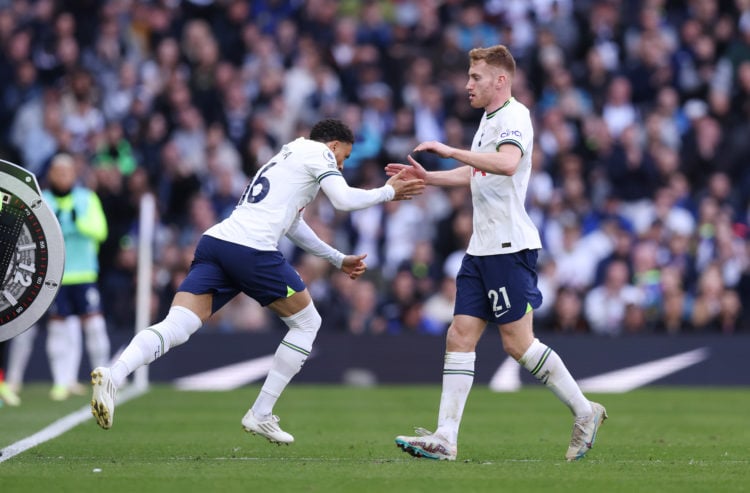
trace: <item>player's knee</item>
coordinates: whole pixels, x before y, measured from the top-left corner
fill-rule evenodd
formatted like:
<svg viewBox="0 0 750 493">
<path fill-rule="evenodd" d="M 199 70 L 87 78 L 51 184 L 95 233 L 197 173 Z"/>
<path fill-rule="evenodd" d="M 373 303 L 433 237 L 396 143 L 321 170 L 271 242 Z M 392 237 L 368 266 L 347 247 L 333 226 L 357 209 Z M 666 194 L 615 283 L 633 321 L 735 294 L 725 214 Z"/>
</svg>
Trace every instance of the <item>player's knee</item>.
<svg viewBox="0 0 750 493">
<path fill-rule="evenodd" d="M 459 326 L 452 324 L 447 333 L 446 338 L 446 347 L 448 351 L 455 352 L 473 352 L 477 346 L 478 337 L 475 333 Z"/>
<path fill-rule="evenodd" d="M 160 324 L 159 331 L 165 339 L 167 349 L 180 345 L 186 342 L 193 333 L 199 329 L 202 323 L 199 317 L 191 311 L 185 308 L 173 305 L 164 321 Z"/>
<path fill-rule="evenodd" d="M 180 345 L 187 341 L 189 338 L 189 334 L 177 325 L 166 320 L 165 320 L 149 328 L 150 331 L 158 336 L 162 343 L 162 351 L 161 355 L 166 354 L 170 349 Z"/>
<path fill-rule="evenodd" d="M 309 305 L 298 312 L 288 317 L 283 317 L 282 319 L 291 330 L 298 330 L 315 334 L 320 329 L 323 320 L 312 302 Z"/>
</svg>

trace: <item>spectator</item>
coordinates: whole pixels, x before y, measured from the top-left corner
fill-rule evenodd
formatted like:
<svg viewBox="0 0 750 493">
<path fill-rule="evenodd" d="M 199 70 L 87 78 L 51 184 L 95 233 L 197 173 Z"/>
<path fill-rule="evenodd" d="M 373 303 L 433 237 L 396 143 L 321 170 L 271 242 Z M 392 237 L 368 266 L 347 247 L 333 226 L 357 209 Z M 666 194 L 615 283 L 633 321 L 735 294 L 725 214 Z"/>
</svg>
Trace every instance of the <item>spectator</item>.
<svg viewBox="0 0 750 493">
<path fill-rule="evenodd" d="M 437 282 L 437 289 L 425 301 L 423 307 L 423 314 L 425 319 L 429 320 L 429 326 L 434 328 L 437 333 L 441 334 L 446 331 L 453 317 L 453 310 L 452 308 L 455 304 L 456 287 L 455 280 L 455 274 L 449 276 L 447 273 Z"/>
<path fill-rule="evenodd" d="M 673 266 L 666 266 L 661 270 L 660 287 L 661 304 L 662 306 L 660 316 L 655 326 L 655 331 L 674 335 L 691 330 L 692 295 L 683 288 L 684 282 L 680 269 Z"/>
<path fill-rule="evenodd" d="M 160 227 L 167 231 L 187 223 L 187 202 L 201 190 L 223 217 L 236 199 L 237 155 L 243 175 L 253 175 L 283 141 L 304 133 L 321 116 L 346 119 L 357 131 L 358 142 L 346 172 L 350 178 L 378 186 L 383 163 L 401 161 L 415 145 L 417 137 L 439 139 L 456 148 L 468 147 L 478 113 L 465 102 L 465 46 L 490 39 L 510 45 L 518 61 L 513 96 L 529 108 L 538 132 L 529 193 L 529 213 L 539 228 L 563 285 L 570 279 L 569 252 L 562 254 L 562 217 L 575 216 L 583 245 L 597 245 L 590 260 L 605 258 L 602 247 L 611 227 L 604 217 L 628 218 L 640 239 L 658 243 L 659 269 L 672 265 L 681 271 L 688 306 L 698 277 L 711 262 L 718 262 L 727 289 L 742 294 L 745 256 L 738 253 L 742 233 L 723 234 L 714 225 L 733 231 L 747 225 L 750 200 L 750 102 L 750 13 L 742 2 L 708 0 L 697 2 L 501 2 L 380 2 L 214 2 L 204 9 L 193 2 L 99 2 L 84 13 L 79 7 L 43 0 L 29 8 L 0 9 L 1 67 L 8 76 L 0 84 L 3 105 L 0 144 L 4 156 L 43 176 L 53 154 L 69 152 L 86 168 L 111 222 L 112 236 L 101 248 L 102 280 L 119 286 L 129 250 L 119 242 L 132 231 L 135 206 L 128 194 L 130 169 L 144 168 L 159 201 Z M 363 240 L 380 298 L 387 297 L 388 284 L 379 284 L 383 271 L 393 273 L 404 257 L 384 242 L 392 217 L 381 210 L 369 210 L 352 223 L 335 214 L 328 216 L 334 237 L 342 244 Z M 420 224 L 420 238 L 431 241 L 438 266 L 453 252 L 464 248 L 467 234 L 461 194 L 447 189 L 430 193 Z M 116 173 L 95 164 L 106 155 L 105 147 L 125 149 L 104 139 L 105 127 L 120 124 L 123 142 L 131 146 L 134 163 Z M 214 122 L 221 122 L 227 140 L 216 147 L 210 135 Z M 451 160 L 436 157 L 423 163 L 431 169 L 449 169 Z M 193 110 L 203 123 L 189 129 L 185 120 Z M 594 283 L 572 279 L 583 297 Z M 156 266 L 178 277 L 180 267 Z"/>
<path fill-rule="evenodd" d="M 584 315 L 583 304 L 580 293 L 576 290 L 567 286 L 561 286 L 556 293 L 554 299 L 554 303 L 550 317 L 549 325 L 551 330 L 558 333 L 564 334 L 585 333 L 589 332 L 589 324 Z"/>
<path fill-rule="evenodd" d="M 62 116 L 64 128 L 71 133 L 72 138 L 70 151 L 74 153 L 89 155 L 96 151 L 99 137 L 103 131 L 105 123 L 102 112 L 97 105 L 95 85 L 92 75 L 84 69 L 77 69 L 71 75 L 69 86 L 62 96 Z"/>
<path fill-rule="evenodd" d="M 39 176 L 44 176 L 46 165 L 60 144 L 58 140 L 63 132 L 59 90 L 48 86 L 39 96 L 28 101 L 18 109 L 10 130 L 10 140 L 21 155 L 22 162 L 25 168 Z"/>
<path fill-rule="evenodd" d="M 115 167 L 122 176 L 129 176 L 134 172 L 138 164 L 135 158 L 131 144 L 124 136 L 122 126 L 119 121 L 115 120 L 110 122 L 106 125 L 102 143 L 100 144 L 94 157 L 94 161 L 97 166 L 104 167 Z"/>
<path fill-rule="evenodd" d="M 413 109 L 407 107 L 403 107 L 394 112 L 392 129 L 385 138 L 383 144 L 383 153 L 385 160 L 389 162 L 396 161 L 413 150 L 418 142 L 415 136 L 414 117 Z"/>
<path fill-rule="evenodd" d="M 594 285 L 602 285 L 605 279 L 608 266 L 613 262 L 618 260 L 623 262 L 627 265 L 628 271 L 627 279 L 634 279 L 633 257 L 631 257 L 635 243 L 635 238 L 631 232 L 623 228 L 617 228 L 614 237 L 614 242 L 613 251 L 607 256 L 597 263 L 594 281 Z"/>
<path fill-rule="evenodd" d="M 614 138 L 618 138 L 623 131 L 628 127 L 638 122 L 639 118 L 637 110 L 632 100 L 632 84 L 626 77 L 618 76 L 611 81 L 607 91 L 607 96 L 602 109 L 602 115 L 609 132 Z"/>
<path fill-rule="evenodd" d="M 342 328 L 353 334 L 381 334 L 386 332 L 387 328 L 387 322 L 377 311 L 379 300 L 378 290 L 376 284 L 370 280 L 365 279 L 352 285 L 353 291 L 351 294 L 351 307 L 346 320 Z"/>
<path fill-rule="evenodd" d="M 681 158 L 682 164 L 681 169 L 689 180 L 692 190 L 697 191 L 703 189 L 707 183 L 707 177 L 714 172 L 722 169 L 725 164 L 729 162 L 723 154 L 725 148 L 724 143 L 724 134 L 718 121 L 710 116 L 704 116 L 694 120 L 692 128 L 684 138 L 686 144 L 683 148 Z"/>
<path fill-rule="evenodd" d="M 179 45 L 176 39 L 172 37 L 166 37 L 161 39 L 156 47 L 155 54 L 152 58 L 147 58 L 141 66 L 140 75 L 145 93 L 146 100 L 150 102 L 159 95 L 163 93 L 169 81 L 176 79 L 186 81 L 188 78 L 188 67 L 181 62 Z"/>
<path fill-rule="evenodd" d="M 103 114 L 107 121 L 119 121 L 124 119 L 127 115 L 131 108 L 142 95 L 138 82 L 137 68 L 133 62 L 123 62 L 119 67 L 118 74 L 116 80 L 110 87 L 105 87 L 105 91 L 103 95 L 102 102 Z"/>
<path fill-rule="evenodd" d="M 563 220 L 562 247 L 559 251 L 552 251 L 557 267 L 558 276 L 560 283 L 580 289 L 587 289 L 592 286 L 596 267 L 599 261 L 610 253 L 609 249 L 598 246 L 599 241 L 594 234 L 583 236 L 581 232 L 581 226 L 577 218 L 568 214 Z"/>
<path fill-rule="evenodd" d="M 354 179 L 359 172 L 365 161 L 376 157 L 380 154 L 382 147 L 382 142 L 383 136 L 367 122 L 362 119 L 362 111 L 361 107 L 353 104 L 347 104 L 342 109 L 342 121 L 348 124 L 353 131 L 356 139 L 354 148 L 345 169 L 345 174 L 347 178 Z"/>
<path fill-rule="evenodd" d="M 643 310 L 643 326 L 654 327 L 659 317 L 662 304 L 661 281 L 661 271 L 658 259 L 659 251 L 658 243 L 650 241 L 640 241 L 635 244 L 632 253 L 632 259 L 633 275 L 627 279 L 632 279 L 632 284 L 640 290 L 640 301 L 639 305 Z"/>
<path fill-rule="evenodd" d="M 387 332 L 391 334 L 401 334 L 408 333 L 417 334 L 440 335 L 444 334 L 445 330 L 445 325 L 424 315 L 423 302 L 422 298 L 416 298 L 399 307 L 398 316 L 388 319 Z"/>
<path fill-rule="evenodd" d="M 638 289 L 628 281 L 628 266 L 622 261 L 617 260 L 609 264 L 606 273 L 604 283 L 591 289 L 586 295 L 584 303 L 584 313 L 593 333 L 600 335 L 616 336 L 623 333 L 627 305 L 639 305 L 642 301 L 642 297 Z"/>
<path fill-rule="evenodd" d="M 718 264 L 710 264 L 701 274 L 698 281 L 698 287 L 694 304 L 691 321 L 696 331 L 710 331 L 728 333 L 732 333 L 739 328 L 741 309 L 737 292 L 725 288 Z"/>
<path fill-rule="evenodd" d="M 730 109 L 731 98 L 738 82 L 742 64 L 750 61 L 750 10 L 746 9 L 739 18 L 737 26 L 739 34 L 735 39 L 731 41 L 724 55 L 716 64 L 716 68 L 709 98 L 712 110 L 720 116 L 726 115 Z"/>
<path fill-rule="evenodd" d="M 497 29 L 485 21 L 483 7 L 478 3 L 470 3 L 461 7 L 457 24 L 453 33 L 457 41 L 458 48 L 463 52 L 467 52 L 473 48 L 480 47 L 486 47 L 498 44 L 501 42 Z"/>
</svg>

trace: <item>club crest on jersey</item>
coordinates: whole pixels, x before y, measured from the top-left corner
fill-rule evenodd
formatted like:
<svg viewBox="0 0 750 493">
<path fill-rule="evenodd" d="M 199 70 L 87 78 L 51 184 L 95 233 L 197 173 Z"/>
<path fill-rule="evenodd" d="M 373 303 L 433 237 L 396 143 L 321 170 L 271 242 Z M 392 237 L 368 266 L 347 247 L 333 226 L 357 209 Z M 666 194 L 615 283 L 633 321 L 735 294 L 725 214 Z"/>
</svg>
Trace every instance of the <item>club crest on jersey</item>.
<svg viewBox="0 0 750 493">
<path fill-rule="evenodd" d="M 330 168 L 336 168 L 336 161 L 335 157 L 331 151 L 327 149 L 324 153 L 324 159 L 327 161 Z"/>
</svg>

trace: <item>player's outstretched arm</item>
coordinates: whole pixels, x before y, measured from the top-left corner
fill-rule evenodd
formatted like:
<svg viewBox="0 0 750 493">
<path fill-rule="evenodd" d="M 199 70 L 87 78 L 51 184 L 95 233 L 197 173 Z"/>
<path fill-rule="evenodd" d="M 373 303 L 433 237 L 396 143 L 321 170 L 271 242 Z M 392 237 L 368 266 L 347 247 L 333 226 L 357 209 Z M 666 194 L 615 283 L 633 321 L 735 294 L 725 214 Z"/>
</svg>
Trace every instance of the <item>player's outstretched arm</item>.
<svg viewBox="0 0 750 493">
<path fill-rule="evenodd" d="M 368 254 L 350 255 L 345 255 L 326 243 L 318 237 L 312 229 L 300 216 L 293 224 L 286 236 L 295 244 L 307 252 L 327 260 L 347 275 L 352 279 L 356 279 L 366 272 L 367 266 L 364 260 Z"/>
<path fill-rule="evenodd" d="M 390 183 L 378 188 L 367 190 L 349 186 L 341 175 L 330 174 L 321 181 L 321 188 L 336 209 L 343 211 L 349 211 L 361 209 L 380 203 L 396 199 L 401 200 L 408 199 L 420 193 L 424 187 L 424 183 L 420 180 L 403 180 L 399 178 L 397 183 Z"/>
<path fill-rule="evenodd" d="M 425 184 L 430 185 L 447 187 L 468 185 L 470 182 L 470 167 L 466 166 L 459 167 L 452 170 L 427 172 L 421 164 L 410 155 L 408 155 L 407 160 L 409 164 L 397 163 L 389 163 L 385 168 L 386 174 L 392 177 L 401 173 L 408 178 L 416 178 L 424 180 Z"/>
<path fill-rule="evenodd" d="M 458 149 L 436 141 L 427 141 L 421 143 L 415 147 L 414 152 L 431 152 L 440 156 L 444 158 L 453 158 Z"/>
<path fill-rule="evenodd" d="M 450 158 L 481 171 L 489 173 L 507 176 L 511 176 L 515 173 L 523 155 L 523 151 L 517 145 L 509 143 L 502 143 L 496 153 L 486 152 L 478 152 L 464 149 L 460 149 L 449 146 L 436 141 L 428 141 L 419 144 L 414 150 L 416 152 L 430 152 L 438 155 L 444 158 Z M 434 184 L 430 180 L 427 184 Z"/>
</svg>

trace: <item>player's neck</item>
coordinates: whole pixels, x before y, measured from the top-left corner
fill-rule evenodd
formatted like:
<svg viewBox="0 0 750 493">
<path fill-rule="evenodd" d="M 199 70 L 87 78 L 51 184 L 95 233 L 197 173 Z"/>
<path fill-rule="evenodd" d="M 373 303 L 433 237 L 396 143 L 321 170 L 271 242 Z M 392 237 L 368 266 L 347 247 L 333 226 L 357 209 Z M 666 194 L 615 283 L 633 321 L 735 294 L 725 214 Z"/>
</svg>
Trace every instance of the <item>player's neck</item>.
<svg viewBox="0 0 750 493">
<path fill-rule="evenodd" d="M 507 94 L 503 94 L 502 97 L 498 97 L 493 100 L 492 103 L 485 107 L 485 111 L 488 115 L 495 112 L 509 104 L 512 98 L 511 94 L 508 92 Z"/>
</svg>

